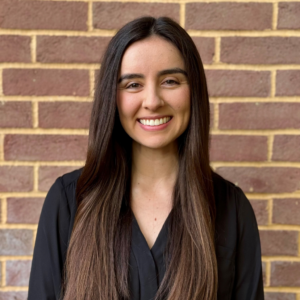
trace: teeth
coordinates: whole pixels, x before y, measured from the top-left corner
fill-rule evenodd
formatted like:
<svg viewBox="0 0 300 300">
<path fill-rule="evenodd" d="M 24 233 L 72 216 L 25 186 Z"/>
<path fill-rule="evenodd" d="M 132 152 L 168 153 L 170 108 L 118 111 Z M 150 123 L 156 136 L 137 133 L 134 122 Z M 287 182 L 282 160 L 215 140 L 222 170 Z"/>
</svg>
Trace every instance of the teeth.
<svg viewBox="0 0 300 300">
<path fill-rule="evenodd" d="M 144 125 L 156 126 L 159 125 L 166 123 L 172 118 L 170 117 L 166 117 L 158 119 L 152 120 L 154 119 L 149 120 L 145 119 L 141 119 L 138 121 Z"/>
</svg>

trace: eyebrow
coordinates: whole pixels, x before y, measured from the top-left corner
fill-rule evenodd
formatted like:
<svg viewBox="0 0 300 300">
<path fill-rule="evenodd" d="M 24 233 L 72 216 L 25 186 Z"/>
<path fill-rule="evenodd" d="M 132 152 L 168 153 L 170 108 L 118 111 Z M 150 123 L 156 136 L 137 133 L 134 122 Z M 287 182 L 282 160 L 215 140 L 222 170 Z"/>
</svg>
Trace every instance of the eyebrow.
<svg viewBox="0 0 300 300">
<path fill-rule="evenodd" d="M 159 76 L 171 74 L 175 74 L 180 73 L 186 76 L 187 76 L 187 72 L 180 68 L 170 68 L 172 69 L 168 69 L 160 71 L 156 74 Z M 143 74 L 134 73 L 130 74 L 125 74 L 119 77 L 118 83 L 120 83 L 124 80 L 127 79 L 140 78 L 144 78 L 144 76 Z"/>
</svg>

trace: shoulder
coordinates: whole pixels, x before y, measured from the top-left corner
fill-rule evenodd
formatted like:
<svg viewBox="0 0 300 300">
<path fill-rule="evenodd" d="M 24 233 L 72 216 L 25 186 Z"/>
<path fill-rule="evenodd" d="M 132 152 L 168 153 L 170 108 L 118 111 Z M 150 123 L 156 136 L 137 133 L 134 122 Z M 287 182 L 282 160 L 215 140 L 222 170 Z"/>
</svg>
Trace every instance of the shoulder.
<svg viewBox="0 0 300 300">
<path fill-rule="evenodd" d="M 254 212 L 250 202 L 244 193 L 241 188 L 214 172 L 212 174 L 216 207 L 216 230 L 220 233 L 219 242 L 230 247 L 234 245 L 238 238 L 245 228 L 252 228 L 255 232 L 257 229 L 257 224 Z"/>
<path fill-rule="evenodd" d="M 63 175 L 57 178 L 50 188 L 46 196 L 41 213 L 41 217 L 42 221 L 49 223 L 54 222 L 58 218 L 63 218 L 70 217 L 70 215 L 75 213 L 76 209 L 76 199 L 75 194 L 77 181 L 82 171 L 82 168 L 63 174 Z"/>
<path fill-rule="evenodd" d="M 241 188 L 235 185 L 235 184 L 219 175 L 218 173 L 212 172 L 213 185 L 216 204 L 221 206 L 226 204 L 227 205 L 235 206 L 237 208 L 235 209 L 240 209 L 244 206 L 250 206 L 251 209 L 252 207 L 250 203 L 250 202 L 245 195 Z"/>
<path fill-rule="evenodd" d="M 59 177 L 57 180 L 59 180 L 64 188 L 66 188 L 71 185 L 75 185 L 76 186 L 78 180 L 82 172 L 83 167 L 78 169 L 74 170 L 71 172 L 66 173 Z"/>
</svg>

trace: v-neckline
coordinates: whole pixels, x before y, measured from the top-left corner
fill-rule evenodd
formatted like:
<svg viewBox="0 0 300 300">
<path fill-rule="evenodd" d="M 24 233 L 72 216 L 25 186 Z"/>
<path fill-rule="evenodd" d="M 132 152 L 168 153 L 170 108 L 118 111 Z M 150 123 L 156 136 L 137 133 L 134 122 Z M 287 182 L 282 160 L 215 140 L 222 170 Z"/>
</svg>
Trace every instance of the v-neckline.
<svg viewBox="0 0 300 300">
<path fill-rule="evenodd" d="M 138 230 L 144 242 L 145 244 L 146 242 L 147 247 L 149 250 L 149 251 L 153 252 L 154 249 L 157 248 L 157 244 L 159 240 L 161 240 L 163 233 L 164 233 L 169 220 L 173 209 L 171 209 L 160 230 L 151 248 L 150 248 L 144 235 L 141 230 L 137 220 L 132 210 L 131 210 L 132 212 L 133 220 L 136 224 Z"/>
<path fill-rule="evenodd" d="M 156 294 L 166 272 L 165 259 L 164 255 L 168 238 L 168 226 L 170 217 L 173 210 L 171 210 L 162 227 L 151 249 L 150 249 L 134 215 L 132 211 L 132 231 L 131 250 L 130 271 L 131 289 L 133 293 L 131 299 L 136 300 L 154 300 Z"/>
</svg>

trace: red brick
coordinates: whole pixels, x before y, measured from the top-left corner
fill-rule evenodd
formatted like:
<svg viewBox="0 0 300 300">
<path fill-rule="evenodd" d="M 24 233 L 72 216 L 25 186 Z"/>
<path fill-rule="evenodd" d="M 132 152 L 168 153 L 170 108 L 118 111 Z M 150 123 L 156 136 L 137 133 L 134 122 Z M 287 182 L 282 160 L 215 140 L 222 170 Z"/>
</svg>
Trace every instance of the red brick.
<svg viewBox="0 0 300 300">
<path fill-rule="evenodd" d="M 4 102 L 0 102 L 0 127 L 4 128 L 13 127 L 17 128 L 26 127 L 32 127 L 32 107 L 31 102 L 22 102 L 18 101 L 14 102 L 8 102 L 2 101 Z"/>
<path fill-rule="evenodd" d="M 30 47 L 31 39 L 30 37 L 13 35 L 3 35 L 1 36 L 0 37 L 0 61 L 3 62 L 30 62 L 31 60 L 31 52 Z M 0 6 L 1 8 L 1 3 Z"/>
<path fill-rule="evenodd" d="M 222 129 L 283 129 L 300 129 L 300 116 L 299 112 L 300 108 L 300 103 L 260 103 L 225 103 L 219 104 L 219 128 Z"/>
<path fill-rule="evenodd" d="M 39 1 L 27 1 L 5 0 L 0 0 L 0 7 L 1 14 L 0 25 L 1 28 L 22 29 L 49 29 L 56 30 L 54 29 L 63 30 L 87 30 L 88 3 L 80 2 L 69 2 Z"/>
<path fill-rule="evenodd" d="M 267 160 L 267 154 L 268 148 L 267 141 L 267 137 L 261 136 L 253 136 L 231 135 L 212 135 L 210 151 L 211 160 L 214 161 L 262 161 Z"/>
<path fill-rule="evenodd" d="M 44 200 L 44 198 L 8 198 L 7 201 L 7 223 L 29 223 L 36 224 L 38 223 L 42 207 Z"/>
<path fill-rule="evenodd" d="M 33 188 L 33 168 L 28 166 L 0 166 L 0 192 L 27 192 L 32 190 Z"/>
<path fill-rule="evenodd" d="M 85 37 L 59 36 L 37 36 L 37 61 L 45 63 L 100 63 L 103 55 L 109 42 L 112 39 L 109 37 Z"/>
<path fill-rule="evenodd" d="M 206 70 L 206 75 L 208 83 L 208 89 L 210 96 L 217 97 L 242 97 L 246 96 L 251 97 L 265 97 L 269 96 L 270 92 L 270 72 L 264 71 L 246 71 L 224 70 Z"/>
<path fill-rule="evenodd" d="M 171 18 L 178 22 L 179 22 L 180 16 L 179 14 L 180 8 L 179 4 L 163 3 L 151 3 L 121 2 L 101 2 L 97 3 L 93 3 L 93 25 L 95 28 L 106 29 L 118 29 L 130 21 L 136 18 L 141 17 L 146 15 L 155 17 L 166 16 Z"/>
<path fill-rule="evenodd" d="M 6 160 L 35 161 L 37 160 L 46 161 L 53 161 L 76 160 L 84 160 L 86 156 L 87 142 L 87 136 L 81 135 L 6 135 L 4 142 L 4 154 Z"/>
<path fill-rule="evenodd" d="M 300 189 L 300 168 L 278 167 L 220 167 L 216 169 L 219 174 L 237 185 L 242 188 L 244 192 L 263 193 L 289 193 L 294 192 Z"/>
<path fill-rule="evenodd" d="M 28 292 L 26 291 L 19 291 L 1 292 L 0 290 L 0 300 L 27 300 Z"/>
<path fill-rule="evenodd" d="M 212 64 L 215 53 L 215 39 L 213 38 L 196 37 L 192 37 L 193 40 L 197 48 L 200 55 L 201 59 L 204 64 Z"/>
<path fill-rule="evenodd" d="M 296 287 L 300 286 L 300 262 L 292 262 L 276 261 L 271 263 L 271 279 L 270 286 L 281 286 L 292 287 Z"/>
<path fill-rule="evenodd" d="M 298 231 L 284 231 L 264 230 L 259 230 L 261 245 L 262 256 L 267 256 L 286 255 L 293 256 L 297 256 L 298 252 Z"/>
<path fill-rule="evenodd" d="M 3 90 L 5 95 L 35 95 L 39 96 L 52 95 L 58 95 L 89 96 L 89 72 L 86 70 L 65 70 L 53 69 L 3 69 Z"/>
<path fill-rule="evenodd" d="M 39 191 L 48 191 L 56 179 L 64 174 L 80 168 L 80 166 L 40 166 L 39 168 L 38 179 L 39 177 L 38 183 L 38 187 Z"/>
<path fill-rule="evenodd" d="M 276 135 L 274 139 L 273 151 L 272 160 L 277 161 L 300 161 L 300 134 L 299 136 L 291 135 Z M 298 113 L 300 117 L 300 113 L 298 112 Z"/>
<path fill-rule="evenodd" d="M 92 104 L 91 102 L 40 102 L 39 105 L 39 127 L 44 128 L 88 128 L 89 126 L 90 117 Z"/>
<path fill-rule="evenodd" d="M 0 255 L 32 255 L 33 234 L 32 230 L 24 229 L 0 229 L 0 238 L 1 244 L 0 251 Z"/>
<path fill-rule="evenodd" d="M 285 224 L 296 225 L 300 225 L 300 198 L 287 198 L 285 199 L 273 199 L 273 216 L 272 223 L 277 224 Z"/>
<path fill-rule="evenodd" d="M 9 286 L 28 286 L 31 266 L 31 260 L 16 260 L 12 261 L 7 261 L 6 264 L 6 285 Z"/>
<path fill-rule="evenodd" d="M 185 29 L 210 30 L 258 30 L 271 29 L 272 23 L 272 4 L 266 3 L 186 3 L 186 22 Z"/>
<path fill-rule="evenodd" d="M 265 294 L 265 300 L 296 300 L 296 294 L 289 293 L 277 292 L 268 292 L 266 293 Z"/>
<path fill-rule="evenodd" d="M 258 225 L 267 225 L 268 223 L 268 201 L 264 200 L 258 200 L 254 199 L 256 200 L 250 200 L 250 202 L 255 213 L 256 218 Z"/>
<path fill-rule="evenodd" d="M 241 64 L 300 64 L 300 59 L 299 51 L 300 45 L 300 38 L 296 37 L 225 37 L 221 39 L 221 61 L 226 63 Z"/>
<path fill-rule="evenodd" d="M 276 96 L 300 96 L 300 84 L 299 86 L 300 78 L 300 70 L 279 70 L 281 71 L 277 71 L 276 84 Z"/>
<path fill-rule="evenodd" d="M 279 2 L 278 5 L 278 23 L 277 28 L 280 29 L 300 29 L 300 3 L 294 2 Z"/>
</svg>

